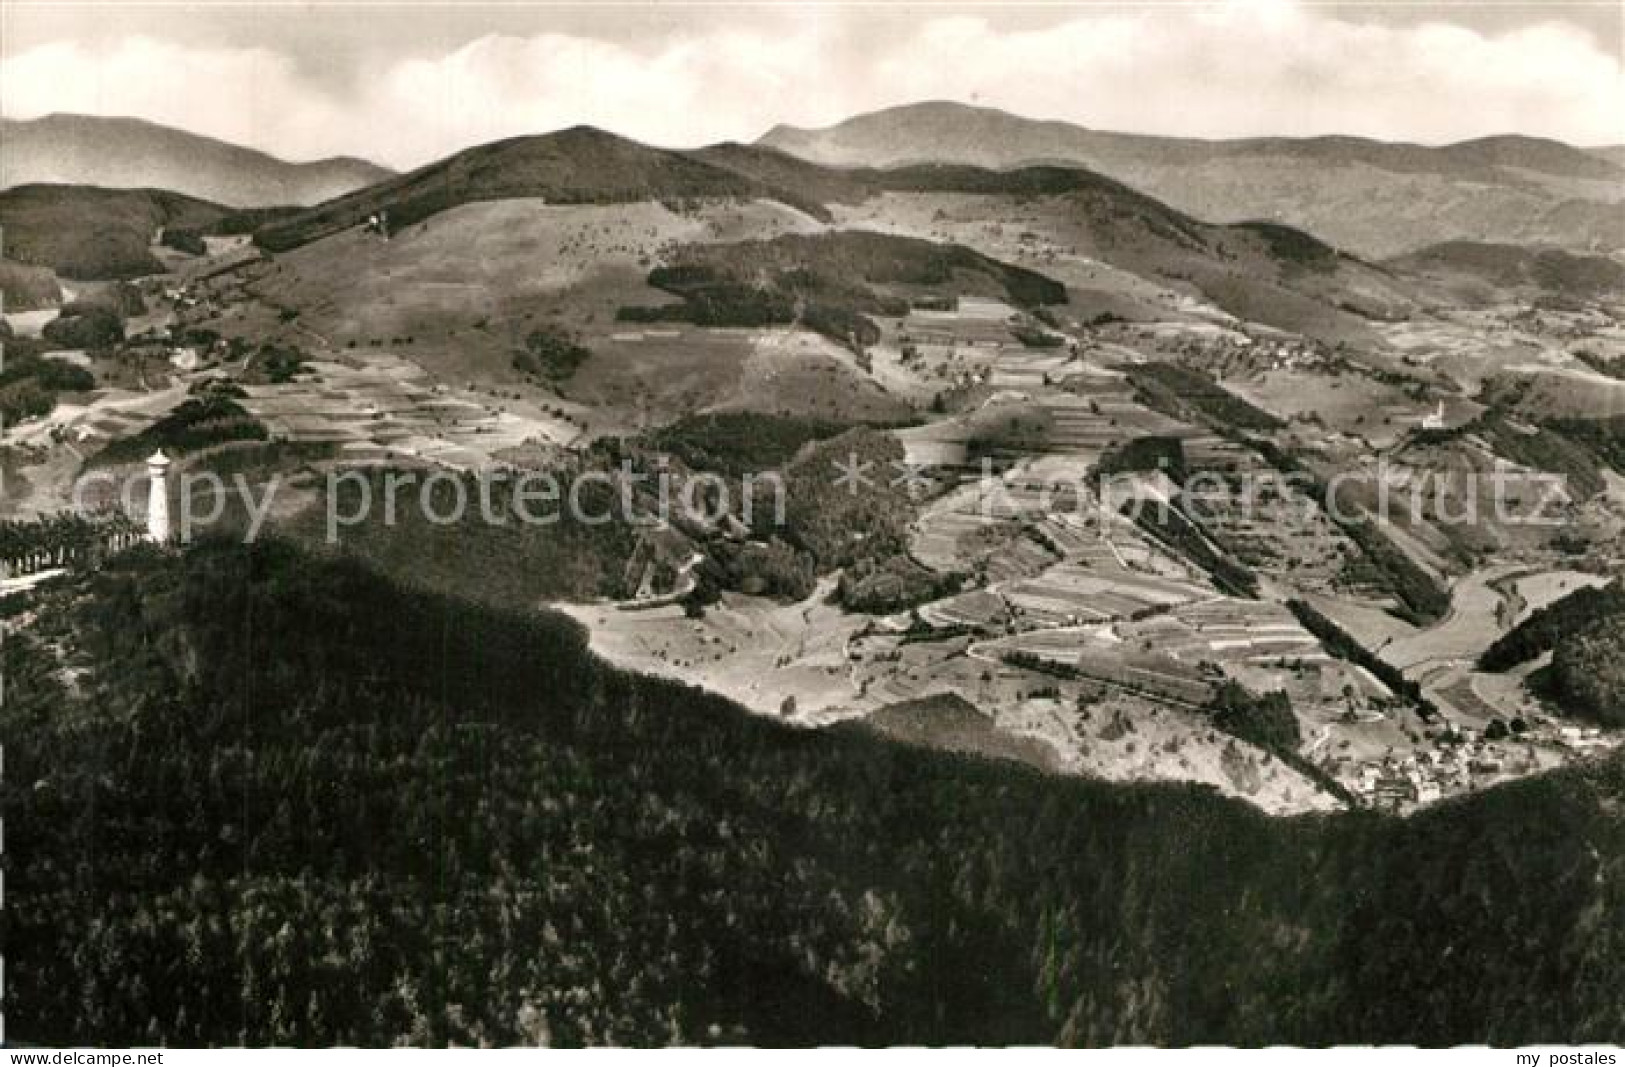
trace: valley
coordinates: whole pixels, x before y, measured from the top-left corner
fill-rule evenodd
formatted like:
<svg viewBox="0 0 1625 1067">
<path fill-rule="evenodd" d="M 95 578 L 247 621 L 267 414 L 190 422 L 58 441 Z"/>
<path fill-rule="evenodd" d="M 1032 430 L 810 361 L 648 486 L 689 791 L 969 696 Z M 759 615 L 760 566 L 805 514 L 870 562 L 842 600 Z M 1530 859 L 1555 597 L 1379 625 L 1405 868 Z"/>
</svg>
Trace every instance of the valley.
<svg viewBox="0 0 1625 1067">
<path fill-rule="evenodd" d="M 1625 6 L 1600 0 L 1010 0 L 965 4 L 524 0 L 0 0 L 0 1042 L 12 1062 L 144 1067 L 261 1050 L 421 1050 L 434 1057 L 554 1047 L 1027 1056 L 1047 1046 L 1218 1060 L 1421 1058 L 1423 1048 L 1502 1067 L 1617 1066 L 1625 1011 Z"/>
<path fill-rule="evenodd" d="M 31 185 L 0 194 L 8 254 L 4 515 L 32 521 L 81 504 L 87 474 L 106 471 L 144 502 L 145 455 L 163 447 L 181 475 L 214 471 L 278 486 L 277 533 L 452 592 L 567 612 L 608 663 L 705 689 L 797 730 L 857 723 L 905 741 L 1113 781 L 1197 782 L 1281 816 L 1362 806 L 1401 812 L 1608 752 L 1618 737 L 1562 705 L 1531 671 L 1514 676 L 1477 668 L 1483 652 L 1547 602 L 1615 578 L 1625 557 L 1625 478 L 1617 439 L 1624 384 L 1606 372 L 1625 350 L 1625 281 L 1616 258 L 1483 243 L 1367 261 L 1279 223 L 1207 222 L 1091 172 L 1048 164 L 1003 171 L 934 164 L 840 170 L 757 146 L 670 152 L 581 128 L 484 146 L 315 205 L 252 215 L 192 198 Z M 626 495 L 641 523 L 620 531 L 362 526 L 348 545 L 320 545 L 339 476 L 411 469 L 467 479 L 546 472 L 669 474 L 680 488 L 760 473 L 783 481 L 788 512 L 765 524 L 733 496 L 717 515 L 661 514 L 645 490 Z M 507 552 L 535 555 L 560 571 L 499 573 Z"/>
</svg>

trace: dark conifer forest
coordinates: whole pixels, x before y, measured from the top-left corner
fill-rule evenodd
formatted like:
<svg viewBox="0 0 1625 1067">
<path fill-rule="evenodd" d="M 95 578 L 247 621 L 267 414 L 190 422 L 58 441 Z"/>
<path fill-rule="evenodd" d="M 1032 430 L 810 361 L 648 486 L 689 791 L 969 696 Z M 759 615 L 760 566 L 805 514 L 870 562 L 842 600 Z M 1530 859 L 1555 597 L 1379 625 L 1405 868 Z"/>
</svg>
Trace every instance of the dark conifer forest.
<svg viewBox="0 0 1625 1067">
<path fill-rule="evenodd" d="M 812 733 L 765 720 L 696 690 L 615 670 L 591 658 L 579 627 L 557 615 L 490 608 L 400 586 L 348 560 L 315 560 L 288 546 L 208 544 L 177 555 L 138 549 L 35 595 L 33 624 L 4 643 L 7 1035 L 18 1042 L 87 1044 L 806 1043 L 1565 1043 L 1625 1040 L 1625 767 L 1617 758 L 1492 789 L 1401 820 L 1364 813 L 1277 819 L 1194 786 L 1116 786 L 909 747 L 852 727 Z"/>
</svg>

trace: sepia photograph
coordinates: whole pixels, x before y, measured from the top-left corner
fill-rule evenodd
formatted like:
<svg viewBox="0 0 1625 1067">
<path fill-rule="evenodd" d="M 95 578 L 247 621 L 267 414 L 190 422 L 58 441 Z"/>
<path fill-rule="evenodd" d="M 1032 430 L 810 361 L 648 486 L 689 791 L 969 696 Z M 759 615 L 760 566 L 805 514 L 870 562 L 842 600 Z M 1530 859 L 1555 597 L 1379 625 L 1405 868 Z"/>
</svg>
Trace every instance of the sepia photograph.
<svg viewBox="0 0 1625 1067">
<path fill-rule="evenodd" d="M 1469 1046 L 1494 1067 L 1619 1066 L 1625 1027 L 1625 5 L 1618 0 L 808 0 L 0 0 L 0 1054 L 8 1065 L 142 1067 L 293 1050 L 578 1048 L 1095 1049 L 1227 1065 L 1226 1049 L 1361 1047 L 1363 1063 Z"/>
</svg>

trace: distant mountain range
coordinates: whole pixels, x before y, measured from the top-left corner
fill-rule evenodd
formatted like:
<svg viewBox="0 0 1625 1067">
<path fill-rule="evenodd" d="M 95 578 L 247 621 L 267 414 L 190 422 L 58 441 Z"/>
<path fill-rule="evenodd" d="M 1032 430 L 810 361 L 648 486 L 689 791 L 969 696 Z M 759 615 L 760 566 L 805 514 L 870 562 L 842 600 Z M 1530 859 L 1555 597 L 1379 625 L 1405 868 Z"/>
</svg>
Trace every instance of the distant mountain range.
<svg viewBox="0 0 1625 1067">
<path fill-rule="evenodd" d="M 776 126 L 757 142 L 829 166 L 889 167 L 926 162 L 964 163 L 999 169 L 1044 163 L 1083 166 L 1114 178 L 1197 217 L 1216 222 L 1272 220 L 1302 228 L 1342 248 L 1369 256 L 1389 256 L 1448 240 L 1471 240 L 1609 250 L 1625 247 L 1625 174 L 1615 149 L 1582 150 L 1555 141 L 1519 136 L 1490 137 L 1439 147 L 1383 142 L 1354 137 L 1272 138 L 1208 141 L 1096 131 L 1064 122 L 1034 120 L 993 109 L 932 101 L 864 114 L 823 130 Z"/>
<path fill-rule="evenodd" d="M 32 184 L 86 185 L 125 189 L 162 189 L 234 208 L 314 204 L 389 177 L 393 172 L 366 161 L 347 157 L 292 164 L 265 153 L 137 119 L 55 114 L 32 120 L 0 120 L 0 189 Z"/>
<path fill-rule="evenodd" d="M 1360 336 L 1370 322 L 1404 315 L 1414 302 L 1419 274 L 1450 285 L 1518 284 L 1548 290 L 1576 278 L 1607 291 L 1619 286 L 1618 272 L 1587 259 L 1528 253 L 1523 246 L 1589 247 L 1619 236 L 1620 205 L 1561 193 L 1618 194 L 1623 171 L 1594 153 L 1531 138 L 1494 138 L 1435 149 L 1342 138 L 1205 142 L 1106 134 L 958 105 L 920 105 L 858 118 L 827 131 L 775 130 L 756 145 L 728 143 L 687 151 L 656 148 L 586 126 L 475 146 L 405 174 L 389 175 L 311 206 L 232 212 L 225 200 L 205 200 L 158 189 L 121 190 L 34 183 L 0 192 L 0 221 L 8 230 L 7 258 L 83 279 L 136 276 L 157 269 L 148 247 L 163 226 L 248 232 L 269 252 L 286 252 L 356 227 L 374 214 L 387 214 L 389 231 L 402 232 L 459 207 L 493 201 L 530 201 L 547 205 L 664 204 L 677 211 L 704 200 L 775 201 L 825 225 L 885 231 L 953 243 L 1039 267 L 1116 315 L 1137 307 L 1150 295 L 1097 268 L 1104 263 L 1166 289 L 1197 292 L 1231 315 L 1331 339 Z M 266 156 L 137 123 L 154 134 L 150 148 L 169 136 L 209 145 L 260 170 L 290 167 Z M 1075 160 L 1012 165 L 1012 159 L 1062 156 L 1091 152 L 1119 171 L 1139 169 L 1136 182 L 1105 176 Z M 1205 204 L 1193 210 L 1144 190 L 1160 184 Z M 974 162 L 911 162 L 934 155 Z M 177 146 L 177 169 L 191 158 Z M 740 238 L 774 236 L 746 229 Z M 461 228 L 462 218 L 433 225 Z"/>
<path fill-rule="evenodd" d="M 1338 136 L 1211 141 L 1108 132 L 949 102 L 926 102 L 863 114 L 822 130 L 776 126 L 756 143 L 829 168 L 895 168 L 926 164 L 965 164 L 995 170 L 1041 166 L 1083 167 L 1132 187 L 1198 219 L 1219 224 L 1263 220 L 1290 225 L 1365 258 L 1388 258 L 1449 241 L 1548 246 L 1599 253 L 1625 249 L 1625 146 L 1579 148 L 1540 138 L 1502 135 L 1435 147 Z M 441 201 L 544 195 L 567 202 L 641 199 L 638 188 L 660 195 L 765 195 L 789 201 L 785 187 L 768 190 L 780 165 L 760 160 L 747 180 L 718 156 L 738 146 L 625 156 L 627 141 L 583 128 L 538 138 L 521 137 L 472 148 L 403 176 L 353 157 L 292 164 L 260 152 L 135 119 L 52 115 L 29 121 L 0 120 L 0 189 L 39 183 L 167 190 L 229 207 L 310 206 L 334 201 L 325 219 L 354 221 L 354 208 L 394 200 L 411 215 Z M 816 204 L 831 200 L 827 182 L 811 196 Z M 812 175 L 804 170 L 793 177 L 800 193 Z M 852 178 L 830 178 L 851 193 Z"/>
</svg>

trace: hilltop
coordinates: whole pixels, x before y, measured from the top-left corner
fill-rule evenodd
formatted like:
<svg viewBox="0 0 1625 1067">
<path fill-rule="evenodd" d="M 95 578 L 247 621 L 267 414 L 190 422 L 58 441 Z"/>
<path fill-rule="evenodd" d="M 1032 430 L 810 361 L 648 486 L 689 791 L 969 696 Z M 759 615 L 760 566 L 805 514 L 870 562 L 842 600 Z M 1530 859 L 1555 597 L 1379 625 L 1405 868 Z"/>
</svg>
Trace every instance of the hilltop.
<svg viewBox="0 0 1625 1067">
<path fill-rule="evenodd" d="M 726 144 L 687 152 L 653 148 L 588 127 L 578 127 L 550 134 L 505 140 L 472 148 L 429 166 L 271 223 L 256 231 L 256 241 L 271 252 L 289 252 L 358 226 L 374 215 L 386 215 L 391 233 L 416 235 L 431 218 L 442 229 L 452 210 L 498 201 L 531 203 L 534 212 L 561 206 L 659 204 L 679 213 L 699 202 L 772 202 L 799 216 L 807 226 L 876 229 L 970 247 L 985 255 L 1042 270 L 1057 257 L 1099 259 L 1136 275 L 1195 290 L 1228 313 L 1292 329 L 1308 328 L 1340 337 L 1361 333 L 1361 315 L 1402 313 L 1408 302 L 1389 277 L 1313 238 L 1279 223 L 1211 226 L 1118 181 L 1077 166 L 1035 166 L 1003 171 L 968 165 L 927 164 L 884 169 L 826 167 L 767 147 Z M 982 223 L 1004 223 L 1033 237 L 1025 248 L 1009 248 Z M 776 237 L 781 220 L 768 232 L 748 226 L 737 239 Z M 953 217 L 966 205 L 979 224 L 956 229 Z M 1084 262 L 1065 281 L 1085 280 L 1096 272 Z"/>
<path fill-rule="evenodd" d="M 343 157 L 296 163 L 241 146 L 133 118 L 54 114 L 31 120 L 0 120 L 0 140 L 6 147 L 0 155 L 0 189 L 33 184 L 88 185 L 125 189 L 161 189 L 233 207 L 314 204 L 389 177 L 393 172 L 365 160 Z"/>
<path fill-rule="evenodd" d="M 1436 147 L 1341 136 L 1210 141 L 1097 131 L 1065 122 L 1033 120 L 995 109 L 932 101 L 868 113 L 820 130 L 775 126 L 758 143 L 829 165 L 886 167 L 925 162 L 963 163 L 998 169 L 1045 163 L 1080 165 L 1125 182 L 1184 211 L 1220 223 L 1265 217 L 1309 230 L 1336 245 L 1370 256 L 1390 255 L 1449 239 L 1548 243 L 1568 247 L 1625 247 L 1625 229 L 1618 209 L 1625 173 L 1613 160 L 1554 141 L 1520 136 L 1496 136 Z"/>
<path fill-rule="evenodd" d="M 585 125 L 550 134 L 513 138 L 471 148 L 440 161 L 329 202 L 259 231 L 258 243 L 273 250 L 291 248 L 359 224 L 374 213 L 387 212 L 389 226 L 397 228 L 419 222 L 457 205 L 507 199 L 536 199 L 557 204 L 609 204 L 701 198 L 770 198 L 793 201 L 794 195 L 737 172 L 715 166 L 694 155 L 649 147 Z"/>
</svg>

